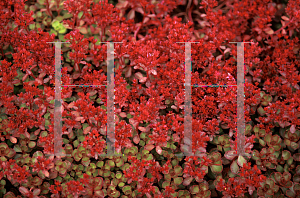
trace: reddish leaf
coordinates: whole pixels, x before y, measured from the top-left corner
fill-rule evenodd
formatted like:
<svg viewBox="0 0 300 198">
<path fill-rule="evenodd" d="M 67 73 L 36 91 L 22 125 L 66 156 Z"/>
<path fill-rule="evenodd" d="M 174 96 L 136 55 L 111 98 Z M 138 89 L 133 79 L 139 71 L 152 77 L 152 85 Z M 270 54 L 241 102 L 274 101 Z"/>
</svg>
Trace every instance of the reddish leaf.
<svg viewBox="0 0 300 198">
<path fill-rule="evenodd" d="M 162 152 L 162 150 L 160 146 L 156 146 L 156 152 L 159 154 L 163 153 Z"/>
<path fill-rule="evenodd" d="M 147 131 L 146 130 L 146 128 L 144 127 L 138 127 L 139 130 L 143 132 Z"/>
<path fill-rule="evenodd" d="M 255 189 L 255 187 L 251 185 L 250 187 L 249 185 L 248 191 L 250 195 L 252 195 Z"/>
<path fill-rule="evenodd" d="M 45 176 L 48 177 L 49 177 L 49 172 L 45 170 L 42 171 Z"/>
<path fill-rule="evenodd" d="M 292 125 L 290 128 L 290 132 L 293 133 L 295 133 L 296 130 L 295 125 Z"/>
<path fill-rule="evenodd" d="M 26 188 L 22 186 L 23 187 L 19 187 L 19 190 L 24 196 L 28 195 L 29 192 L 27 188 L 26 190 Z"/>
<path fill-rule="evenodd" d="M 236 154 L 236 151 L 230 150 L 231 151 L 227 151 L 224 156 L 225 156 L 225 158 L 229 160 L 233 160 L 236 156 L 233 154 Z"/>
<path fill-rule="evenodd" d="M 138 135 L 136 135 L 135 137 L 134 135 L 133 141 L 136 145 L 137 144 L 140 142 L 140 139 Z"/>
<path fill-rule="evenodd" d="M 17 138 L 16 138 L 12 136 L 10 136 L 10 141 L 15 144 L 16 142 L 17 144 Z"/>
<path fill-rule="evenodd" d="M 127 17 L 129 19 L 134 19 L 135 17 L 135 10 L 133 9 L 131 9 L 128 14 Z"/>
<path fill-rule="evenodd" d="M 91 126 L 89 126 L 85 128 L 83 132 L 84 134 L 88 134 L 90 131 L 91 130 Z"/>
<path fill-rule="evenodd" d="M 37 188 L 38 189 L 34 189 L 33 191 L 33 195 L 36 196 L 40 194 L 41 190 Z"/>
<path fill-rule="evenodd" d="M 194 177 L 187 177 L 189 178 L 185 178 L 182 184 L 185 186 L 187 186 L 192 182 L 193 178 Z"/>
<path fill-rule="evenodd" d="M 149 151 L 151 151 L 155 146 L 151 144 L 148 144 L 147 146 L 146 144 L 144 148 Z"/>
</svg>

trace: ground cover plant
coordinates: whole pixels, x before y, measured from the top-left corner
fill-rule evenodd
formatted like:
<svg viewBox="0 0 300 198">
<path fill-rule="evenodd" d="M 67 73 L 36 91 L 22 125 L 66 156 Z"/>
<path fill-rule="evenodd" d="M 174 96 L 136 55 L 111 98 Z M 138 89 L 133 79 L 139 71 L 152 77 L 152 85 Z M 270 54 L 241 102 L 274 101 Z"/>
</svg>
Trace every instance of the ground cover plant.
<svg viewBox="0 0 300 198">
<path fill-rule="evenodd" d="M 0 4 L 0 57 L 0 197 L 129 197 L 277 197 L 300 197 L 300 127 L 300 108 L 299 43 L 300 3 L 296 0 L 283 1 L 279 0 L 223 0 L 165 0 L 161 1 L 133 0 L 105 1 L 93 0 L 2 0 Z M 193 130 L 192 149 L 202 157 L 177 157 L 183 150 L 184 119 L 185 45 L 175 42 L 199 42 L 192 44 L 192 84 L 237 84 L 237 47 L 233 42 L 254 42 L 245 45 L 245 149 L 252 157 L 232 156 L 237 148 L 236 87 L 192 87 L 193 116 L 192 120 Z M 105 85 L 107 80 L 107 45 L 101 42 L 123 42 L 114 44 L 115 68 L 115 127 L 116 149 L 123 156 L 103 157 L 98 155 L 106 152 L 107 90 L 105 86 L 97 87 L 66 86 L 61 89 L 63 146 L 66 157 L 49 156 L 54 150 L 55 52 L 53 42 L 57 40 L 68 43 L 62 43 L 62 59 L 61 80 L 63 85 Z"/>
</svg>

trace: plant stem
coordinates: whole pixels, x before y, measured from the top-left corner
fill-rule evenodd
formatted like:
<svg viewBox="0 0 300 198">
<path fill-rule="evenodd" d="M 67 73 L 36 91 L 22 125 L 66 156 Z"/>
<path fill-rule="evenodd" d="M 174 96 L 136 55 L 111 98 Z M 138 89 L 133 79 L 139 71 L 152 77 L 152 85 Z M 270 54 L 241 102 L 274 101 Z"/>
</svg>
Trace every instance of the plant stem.
<svg viewBox="0 0 300 198">
<path fill-rule="evenodd" d="M 279 29 L 275 31 L 273 35 L 276 34 L 286 27 L 292 22 L 293 22 L 294 18 L 292 18 L 292 19 Z"/>
<path fill-rule="evenodd" d="M 46 6 L 48 14 L 51 16 L 51 22 L 53 20 L 53 16 L 51 10 L 50 12 L 49 4 L 48 0 L 46 0 Z"/>
</svg>

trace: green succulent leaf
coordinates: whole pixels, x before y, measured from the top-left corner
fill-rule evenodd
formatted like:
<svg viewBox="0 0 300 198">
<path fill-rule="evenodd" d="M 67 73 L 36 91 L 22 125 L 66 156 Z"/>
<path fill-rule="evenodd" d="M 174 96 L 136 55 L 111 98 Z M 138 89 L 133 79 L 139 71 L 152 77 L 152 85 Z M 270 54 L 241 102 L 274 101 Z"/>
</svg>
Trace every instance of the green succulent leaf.
<svg viewBox="0 0 300 198">
<path fill-rule="evenodd" d="M 116 176 L 117 179 L 120 179 L 122 177 L 122 173 L 117 173 Z"/>
<path fill-rule="evenodd" d="M 282 152 L 282 157 L 284 160 L 288 160 L 291 156 L 291 153 L 289 151 L 285 150 L 283 151 Z"/>
<path fill-rule="evenodd" d="M 257 110 L 260 115 L 263 116 L 264 116 L 266 112 L 262 106 L 260 106 Z"/>
<path fill-rule="evenodd" d="M 255 133 L 258 133 L 259 131 L 259 127 L 258 126 L 254 126 L 254 128 L 253 129 Z"/>
<path fill-rule="evenodd" d="M 282 175 L 284 179 L 286 182 L 290 180 L 291 178 L 291 174 L 288 172 L 284 172 Z"/>
<path fill-rule="evenodd" d="M 116 160 L 116 166 L 119 167 L 123 166 L 124 164 L 124 159 L 122 158 L 120 158 Z"/>
<path fill-rule="evenodd" d="M 244 164 L 248 162 L 247 161 L 243 156 L 239 155 L 238 158 L 237 162 L 239 166 L 243 167 Z"/>
<path fill-rule="evenodd" d="M 164 181 L 162 184 L 162 188 L 167 188 L 165 187 L 170 186 L 170 181 Z"/>
<path fill-rule="evenodd" d="M 266 144 L 266 142 L 261 139 L 259 139 L 259 141 L 260 145 L 265 146 Z"/>
<path fill-rule="evenodd" d="M 218 152 L 213 152 L 213 154 L 211 156 L 213 161 L 216 162 L 220 160 L 221 158 L 221 154 Z"/>
<path fill-rule="evenodd" d="M 174 182 L 176 185 L 180 185 L 183 181 L 183 178 L 181 177 L 176 177 L 175 179 L 174 177 Z"/>
<path fill-rule="evenodd" d="M 103 167 L 104 163 L 104 161 L 98 161 L 96 165 L 96 166 L 100 168 Z"/>
<path fill-rule="evenodd" d="M 288 162 L 284 165 L 289 165 L 290 166 L 292 164 L 294 159 L 291 157 L 286 161 Z"/>
<path fill-rule="evenodd" d="M 289 197 L 296 197 L 296 195 L 293 191 L 289 190 L 287 190 L 285 194 Z"/>
<path fill-rule="evenodd" d="M 115 164 L 112 160 L 108 160 L 108 164 L 110 167 L 114 167 L 115 165 Z"/>
<path fill-rule="evenodd" d="M 250 132 L 252 129 L 252 125 L 250 124 L 246 124 L 245 129 L 246 132 Z"/>
<path fill-rule="evenodd" d="M 275 183 L 273 179 L 269 178 L 267 178 L 266 183 L 267 184 L 271 187 L 269 188 L 273 188 L 275 185 Z"/>
<path fill-rule="evenodd" d="M 297 183 L 293 186 L 293 190 L 298 191 L 300 191 L 300 184 L 298 183 Z"/>
<path fill-rule="evenodd" d="M 272 135 L 271 134 L 267 134 L 264 138 L 264 139 L 268 144 L 269 146 L 272 139 Z"/>
<path fill-rule="evenodd" d="M 73 14 L 65 13 L 63 16 L 64 19 L 72 18 L 73 16 Z"/>
<path fill-rule="evenodd" d="M 206 191 L 209 190 L 209 185 L 205 180 L 204 182 L 199 184 L 199 186 L 202 191 Z"/>
<path fill-rule="evenodd" d="M 76 162 L 77 160 L 77 162 L 81 160 L 81 158 L 79 154 L 81 153 L 77 152 L 73 155 L 73 156 L 75 160 Z"/>
<path fill-rule="evenodd" d="M 281 145 L 279 143 L 278 145 L 274 145 L 273 148 L 276 150 L 274 151 L 279 151 L 281 149 Z"/>
<path fill-rule="evenodd" d="M 239 167 L 237 161 L 238 160 L 234 160 L 231 165 L 230 168 L 231 172 L 235 174 L 237 174 L 239 171 Z"/>
<path fill-rule="evenodd" d="M 112 175 L 111 174 L 110 170 L 105 169 L 103 175 L 104 177 L 108 177 Z"/>
<path fill-rule="evenodd" d="M 285 172 L 284 171 L 283 167 L 281 165 L 277 165 L 276 170 L 277 171 L 281 173 Z"/>
<path fill-rule="evenodd" d="M 125 195 L 129 195 L 132 191 L 131 186 L 125 186 L 122 188 L 122 192 L 123 191 Z"/>
<path fill-rule="evenodd" d="M 220 144 L 219 143 L 224 141 L 224 139 L 225 139 L 223 135 L 218 137 L 218 141 L 216 141 L 216 144 Z"/>
<path fill-rule="evenodd" d="M 28 145 L 30 148 L 34 148 L 36 146 L 36 142 L 32 141 L 31 140 L 28 144 Z"/>
<path fill-rule="evenodd" d="M 265 129 L 260 129 L 259 132 L 260 137 L 264 137 L 266 134 L 266 133 Z"/>
<path fill-rule="evenodd" d="M 177 164 L 174 168 L 174 171 L 176 175 L 180 175 L 178 174 L 182 173 L 182 167 L 178 165 Z"/>
<path fill-rule="evenodd" d="M 199 193 L 200 189 L 198 185 L 194 185 L 190 187 L 190 190 L 191 194 L 195 194 Z"/>
<path fill-rule="evenodd" d="M 222 172 L 223 168 L 223 166 L 221 165 L 212 165 L 211 168 L 212 172 L 217 174 Z"/>
<path fill-rule="evenodd" d="M 14 148 L 15 152 L 22 152 L 22 150 L 19 145 L 15 145 Z"/>
<path fill-rule="evenodd" d="M 284 141 L 285 145 L 290 146 L 291 146 L 291 141 L 288 139 L 284 139 Z"/>
<path fill-rule="evenodd" d="M 292 142 L 291 141 L 291 145 L 290 143 L 291 148 L 295 150 L 298 149 L 299 145 L 298 143 Z"/>
<path fill-rule="evenodd" d="M 172 178 L 171 174 L 164 174 L 164 176 L 165 180 L 170 181 Z"/>
</svg>

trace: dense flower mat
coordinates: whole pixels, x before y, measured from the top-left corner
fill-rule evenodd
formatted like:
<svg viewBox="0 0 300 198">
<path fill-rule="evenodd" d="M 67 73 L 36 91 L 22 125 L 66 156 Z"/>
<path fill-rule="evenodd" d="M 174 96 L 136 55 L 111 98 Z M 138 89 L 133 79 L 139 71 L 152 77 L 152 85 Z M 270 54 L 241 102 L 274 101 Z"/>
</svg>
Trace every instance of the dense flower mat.
<svg viewBox="0 0 300 198">
<path fill-rule="evenodd" d="M 117 1 L 81 0 L 1 0 L 0 5 L 0 141 L 0 197 L 124 197 L 226 197 L 270 197 L 275 198 L 300 197 L 300 156 L 299 152 L 300 136 L 300 101 L 299 50 L 300 2 L 296 0 L 162 0 L 121 0 Z M 201 155 L 189 157 L 175 155 L 183 153 L 184 143 L 185 77 L 185 44 L 176 42 L 191 42 L 192 74 L 191 85 L 237 85 L 237 44 L 232 42 L 253 42 L 244 44 L 245 81 L 244 86 L 245 124 L 245 150 L 251 157 L 233 156 L 237 151 L 237 86 L 192 87 L 192 139 L 189 143 L 195 153 Z M 108 41 L 119 42 L 114 44 L 114 80 L 115 148 L 122 156 L 100 156 L 107 151 L 106 133 L 107 129 L 107 45 Z M 63 153 L 68 156 L 52 156 L 56 139 L 54 133 L 55 85 L 55 51 L 53 41 L 70 42 L 61 44 L 62 57 L 61 84 L 75 86 L 61 86 Z"/>
</svg>

